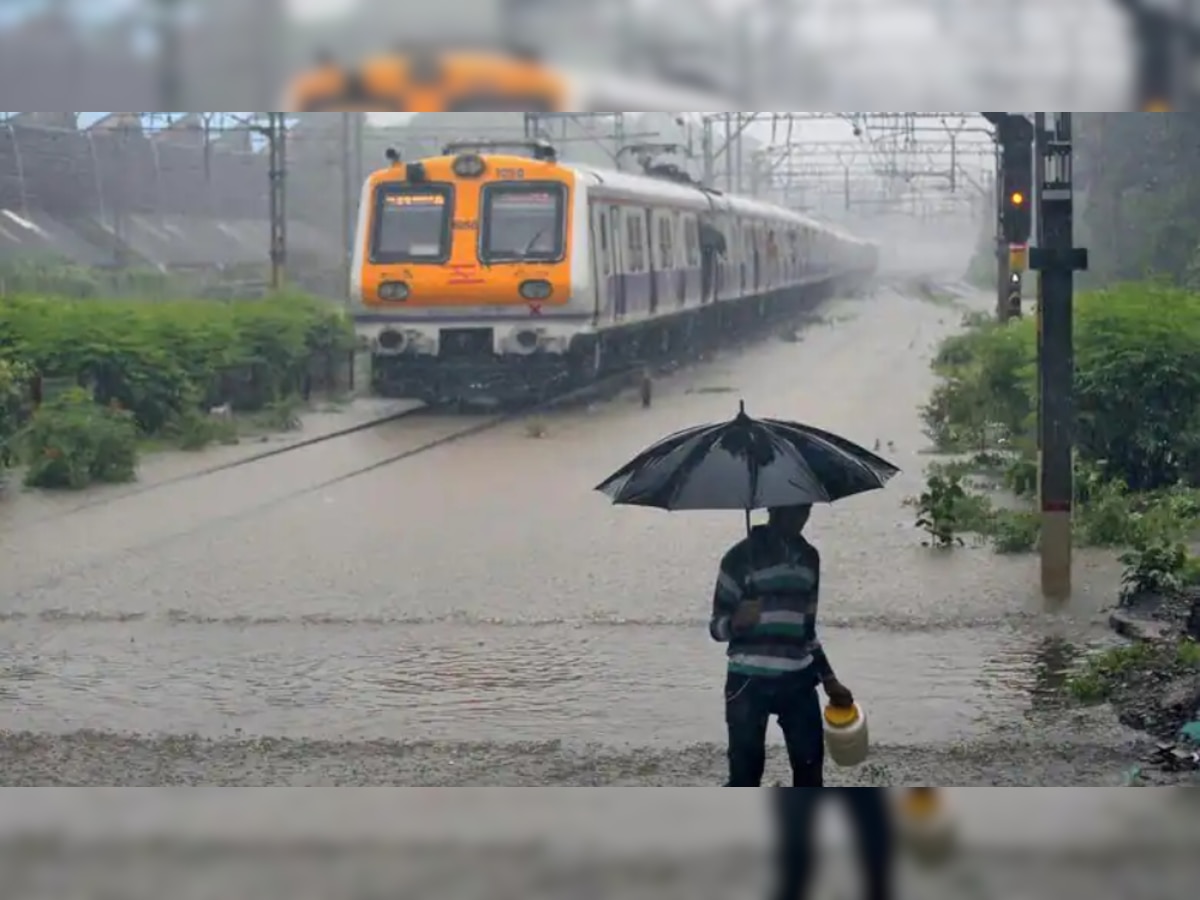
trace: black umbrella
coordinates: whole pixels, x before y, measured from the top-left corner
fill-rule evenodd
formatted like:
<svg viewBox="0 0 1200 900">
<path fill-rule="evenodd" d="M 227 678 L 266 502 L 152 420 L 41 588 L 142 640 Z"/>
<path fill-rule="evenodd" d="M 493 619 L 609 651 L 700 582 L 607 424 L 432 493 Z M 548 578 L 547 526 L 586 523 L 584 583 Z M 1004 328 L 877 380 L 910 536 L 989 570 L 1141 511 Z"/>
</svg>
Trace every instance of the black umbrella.
<svg viewBox="0 0 1200 900">
<path fill-rule="evenodd" d="M 748 514 L 755 509 L 830 502 L 882 487 L 900 469 L 862 447 L 832 433 L 798 423 L 748 417 L 743 403 L 736 418 L 727 423 L 694 427 L 665 438 L 637 456 L 597 487 L 617 504 L 642 506 L 671 510 L 744 510 Z"/>
</svg>

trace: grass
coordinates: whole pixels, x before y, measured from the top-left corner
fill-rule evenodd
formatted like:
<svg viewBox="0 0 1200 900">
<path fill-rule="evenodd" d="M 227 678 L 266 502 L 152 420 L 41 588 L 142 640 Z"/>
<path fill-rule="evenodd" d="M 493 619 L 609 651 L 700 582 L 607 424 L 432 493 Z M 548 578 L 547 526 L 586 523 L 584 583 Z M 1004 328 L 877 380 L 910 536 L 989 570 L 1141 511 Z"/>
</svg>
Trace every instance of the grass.
<svg viewBox="0 0 1200 900">
<path fill-rule="evenodd" d="M 1087 657 L 1081 668 L 1066 680 L 1067 693 L 1080 704 L 1093 705 L 1111 700 L 1120 689 L 1131 681 L 1146 675 L 1154 675 L 1176 671 L 1200 671 L 1200 645 L 1189 639 L 1182 639 L 1176 642 L 1164 644 L 1141 642 L 1111 648 Z"/>
<path fill-rule="evenodd" d="M 163 434 L 143 439 L 140 447 L 147 452 L 159 452 L 171 450 L 199 451 L 214 444 L 235 445 L 245 438 L 260 438 L 266 435 L 298 430 L 302 425 L 301 412 L 305 405 L 297 398 L 291 397 L 279 400 L 256 412 L 226 416 L 214 415 L 201 410 L 190 412 L 170 424 Z"/>
</svg>

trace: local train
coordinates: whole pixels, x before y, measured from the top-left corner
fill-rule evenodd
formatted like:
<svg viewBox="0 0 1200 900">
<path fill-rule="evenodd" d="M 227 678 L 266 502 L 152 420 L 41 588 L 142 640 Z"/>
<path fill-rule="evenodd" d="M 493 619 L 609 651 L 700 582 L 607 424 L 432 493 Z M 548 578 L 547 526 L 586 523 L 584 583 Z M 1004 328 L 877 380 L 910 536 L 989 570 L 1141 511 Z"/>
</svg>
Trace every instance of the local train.
<svg viewBox="0 0 1200 900">
<path fill-rule="evenodd" d="M 389 151 L 390 166 L 372 174 L 363 187 L 352 266 L 352 309 L 360 339 L 371 347 L 374 385 L 385 395 L 415 397 L 431 403 L 508 402 L 536 399 L 619 371 L 720 343 L 735 332 L 787 317 L 835 291 L 857 288 L 874 274 L 878 259 L 877 246 L 787 209 L 701 187 L 673 166 L 657 167 L 640 175 L 561 163 L 551 145 L 534 142 L 510 147 L 487 143 L 451 145 L 438 157 L 405 162 Z"/>
</svg>

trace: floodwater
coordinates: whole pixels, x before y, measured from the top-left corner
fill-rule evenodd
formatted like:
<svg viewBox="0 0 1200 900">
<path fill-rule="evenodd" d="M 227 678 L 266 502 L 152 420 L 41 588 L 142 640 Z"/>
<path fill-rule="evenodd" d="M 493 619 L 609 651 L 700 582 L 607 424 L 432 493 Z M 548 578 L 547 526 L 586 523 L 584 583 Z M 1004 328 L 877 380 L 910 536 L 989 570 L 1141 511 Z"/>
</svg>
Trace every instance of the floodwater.
<svg viewBox="0 0 1200 900">
<path fill-rule="evenodd" d="M 1066 643 L 1103 639 L 1103 610 L 1114 598 L 1118 569 L 1103 556 L 1080 556 L 1070 614 L 1046 612 L 1038 595 L 1036 557 L 999 557 L 980 547 L 941 553 L 923 548 L 904 499 L 920 491 L 926 462 L 916 408 L 933 384 L 927 359 L 940 338 L 957 327 L 964 309 L 881 288 L 874 297 L 831 303 L 794 343 L 776 340 L 663 380 L 649 411 L 630 398 L 548 416 L 540 439 L 518 421 L 341 482 L 339 476 L 464 428 L 464 420 L 417 417 L 244 467 L 180 482 L 59 516 L 19 498 L 0 529 L 0 731 L 31 732 L 0 740 L 8 783 L 206 783 L 711 784 L 721 780 L 723 654 L 705 629 L 716 561 L 744 527 L 739 515 L 611 508 L 591 487 L 652 440 L 688 424 L 730 417 L 744 398 L 749 413 L 804 420 L 880 448 L 904 470 L 887 490 L 816 511 L 809 532 L 823 554 L 823 638 L 838 673 L 868 707 L 885 777 L 949 784 L 1113 783 L 1129 738 L 1103 721 L 1045 708 L 1069 658 Z"/>
</svg>

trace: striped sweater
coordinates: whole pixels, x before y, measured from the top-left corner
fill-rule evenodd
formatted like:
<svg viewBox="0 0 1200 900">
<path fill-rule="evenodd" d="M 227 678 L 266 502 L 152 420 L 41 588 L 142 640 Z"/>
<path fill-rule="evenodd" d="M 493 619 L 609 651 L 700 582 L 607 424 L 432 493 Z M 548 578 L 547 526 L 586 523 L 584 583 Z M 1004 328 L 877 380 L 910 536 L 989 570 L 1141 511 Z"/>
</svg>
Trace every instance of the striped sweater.
<svg viewBox="0 0 1200 900">
<path fill-rule="evenodd" d="M 730 550 L 722 560 L 715 590 L 710 632 L 714 640 L 728 644 L 728 666 L 731 673 L 769 677 L 809 670 L 820 680 L 832 678 L 834 673 L 817 637 L 816 626 L 820 572 L 820 558 L 817 550 L 799 535 L 778 534 L 767 526 L 759 526 L 744 540 Z M 762 613 L 758 625 L 741 634 L 734 634 L 731 621 L 734 612 L 743 599 L 756 599 L 762 602 Z"/>
</svg>

